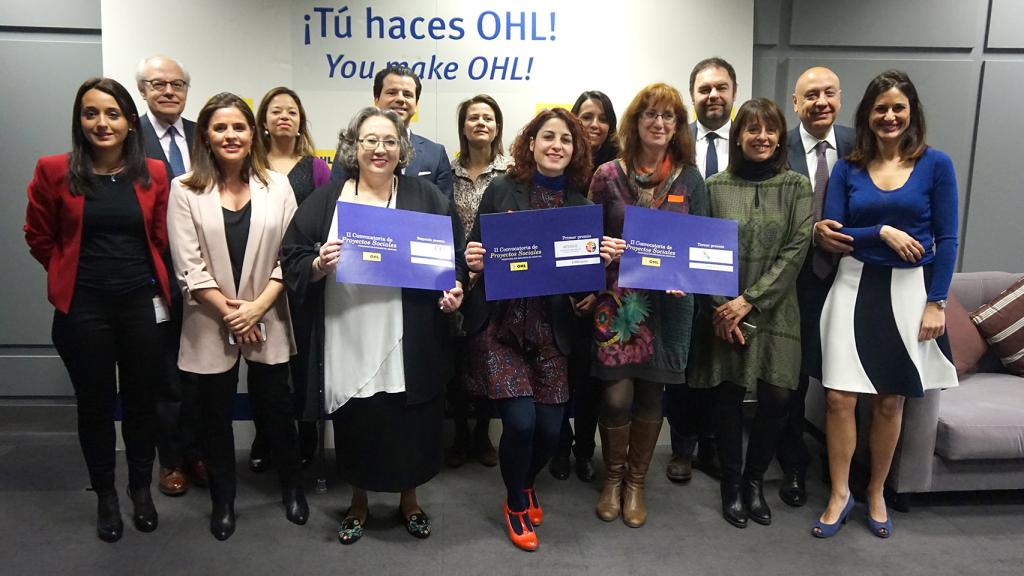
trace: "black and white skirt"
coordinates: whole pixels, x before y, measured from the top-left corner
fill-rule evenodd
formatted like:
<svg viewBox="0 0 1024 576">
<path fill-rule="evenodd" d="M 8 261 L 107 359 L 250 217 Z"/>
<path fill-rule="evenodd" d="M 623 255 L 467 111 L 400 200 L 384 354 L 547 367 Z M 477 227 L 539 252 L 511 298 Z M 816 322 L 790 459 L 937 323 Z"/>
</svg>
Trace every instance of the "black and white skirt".
<svg viewBox="0 0 1024 576">
<path fill-rule="evenodd" d="M 823 385 L 830 389 L 869 394 L 895 394 L 910 397 L 922 397 L 925 390 L 958 386 L 947 335 L 923 343 L 918 340 L 921 321 L 927 301 L 927 267 L 897 268 L 866 264 L 850 256 L 840 259 L 838 272 L 824 305 L 820 324 L 822 345 Z"/>
</svg>

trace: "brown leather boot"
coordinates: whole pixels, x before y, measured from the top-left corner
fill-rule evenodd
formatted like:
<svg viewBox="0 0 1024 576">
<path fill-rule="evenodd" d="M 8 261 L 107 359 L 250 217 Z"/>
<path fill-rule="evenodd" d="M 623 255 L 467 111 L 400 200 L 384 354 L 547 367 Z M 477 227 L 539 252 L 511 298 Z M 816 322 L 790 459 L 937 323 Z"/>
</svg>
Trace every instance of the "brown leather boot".
<svg viewBox="0 0 1024 576">
<path fill-rule="evenodd" d="M 605 467 L 605 481 L 596 506 L 597 515 L 604 521 L 612 521 L 620 515 L 621 509 L 621 485 L 626 472 L 626 461 L 631 427 L 628 423 L 623 426 L 611 428 L 599 424 L 603 458 Z"/>
<path fill-rule="evenodd" d="M 644 483 L 662 425 L 662 419 L 653 422 L 633 419 L 629 443 L 627 470 L 624 483 L 622 513 L 624 523 L 631 527 L 636 528 L 641 526 L 646 522 L 647 514 L 644 498 Z"/>
</svg>

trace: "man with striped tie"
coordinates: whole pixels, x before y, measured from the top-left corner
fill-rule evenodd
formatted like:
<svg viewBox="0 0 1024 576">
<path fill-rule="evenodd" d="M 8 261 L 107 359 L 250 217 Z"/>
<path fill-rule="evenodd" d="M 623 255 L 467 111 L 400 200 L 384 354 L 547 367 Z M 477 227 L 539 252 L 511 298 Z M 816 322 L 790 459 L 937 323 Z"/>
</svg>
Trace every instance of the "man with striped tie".
<svg viewBox="0 0 1024 576">
<path fill-rule="evenodd" d="M 812 245 L 798 277 L 797 288 L 801 319 L 802 360 L 799 387 L 790 398 L 789 410 L 776 452 L 784 476 L 779 493 L 782 500 L 790 506 L 803 506 L 807 500 L 805 478 L 810 457 L 804 441 L 804 403 L 810 377 L 821 378 L 821 349 L 819 324 L 822 308 L 835 274 L 835 256 Z M 792 97 L 793 108 L 801 123 L 788 134 L 788 159 L 791 169 L 807 176 L 811 181 L 814 193 L 813 209 L 814 221 L 820 220 L 830 174 L 837 161 L 852 150 L 854 134 L 851 128 L 835 124 L 841 105 L 840 80 L 832 70 L 822 67 L 812 67 L 803 72 L 797 79 Z M 838 240 L 849 238 L 838 231 L 836 222 L 832 229 Z"/>
<path fill-rule="evenodd" d="M 199 447 L 198 392 L 192 379 L 178 370 L 177 365 L 181 326 L 182 302 L 180 290 L 172 290 L 170 320 L 162 324 L 165 339 L 164 362 L 158 377 L 157 412 L 159 421 L 158 450 L 160 461 L 159 488 L 162 493 L 173 496 L 184 494 L 189 488 L 189 476 L 195 484 L 206 485 L 206 472 Z M 191 166 L 190 152 L 193 142 L 195 123 L 182 118 L 191 78 L 181 62 L 166 56 L 153 56 L 140 61 L 136 74 L 137 88 L 148 105 L 148 112 L 140 120 L 146 156 L 164 162 L 169 180 L 188 172 Z M 164 258 L 169 274 L 174 277 L 173 267 L 168 252 Z"/>
</svg>

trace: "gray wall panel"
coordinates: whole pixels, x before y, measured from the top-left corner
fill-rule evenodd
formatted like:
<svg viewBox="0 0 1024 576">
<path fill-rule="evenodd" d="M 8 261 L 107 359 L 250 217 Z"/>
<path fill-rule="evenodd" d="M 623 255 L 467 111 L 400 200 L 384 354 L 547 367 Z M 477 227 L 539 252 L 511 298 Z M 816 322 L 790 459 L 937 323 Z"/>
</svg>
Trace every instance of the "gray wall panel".
<svg viewBox="0 0 1024 576">
<path fill-rule="evenodd" d="M 754 8 L 754 41 L 755 45 L 775 45 L 779 43 L 782 2 L 781 0 L 756 0 Z"/>
<path fill-rule="evenodd" d="M 1024 218 L 1024 190 L 1020 168 L 1021 158 L 1019 137 L 1024 131 L 1024 115 L 1020 115 L 1018 99 L 1007 96 L 1017 93 L 1024 84 L 1024 60 L 985 63 L 970 204 L 969 223 L 964 239 L 964 256 L 964 271 L 1001 270 L 1024 273 Z"/>
<path fill-rule="evenodd" d="M 776 98 L 776 79 L 779 75 L 778 73 L 779 59 L 774 57 L 763 57 L 754 59 L 754 74 L 752 92 L 752 97 L 764 97 L 774 99 Z"/>
<path fill-rule="evenodd" d="M 9 355 L 0 356 L 0 372 L 3 376 L 0 385 L 0 396 L 73 396 L 74 392 L 63 363 L 54 351 L 42 350 L 38 351 L 4 351 Z"/>
<path fill-rule="evenodd" d="M 1020 0 L 992 0 L 987 44 L 987 48 L 999 48 L 1004 49 L 1011 48 L 1024 49 L 1024 3 Z"/>
<path fill-rule="evenodd" d="M 792 17 L 789 44 L 794 45 L 844 46 L 970 48 L 974 46 L 981 4 L 986 0 L 864 0 L 853 2 L 810 0 L 792 0 Z"/>
<path fill-rule="evenodd" d="M 819 65 L 830 67 L 840 76 L 842 91 L 842 105 L 839 117 L 840 123 L 852 126 L 856 110 L 868 82 L 879 73 L 890 68 L 897 68 L 908 73 L 917 88 L 926 113 L 929 144 L 948 153 L 955 163 L 960 193 L 960 213 L 962 219 L 965 203 L 965 193 L 969 173 L 971 149 L 970 115 L 974 112 L 970 103 L 977 101 L 978 76 L 971 60 L 904 60 L 865 58 L 848 59 L 834 58 L 791 58 L 789 64 L 785 86 L 790 94 L 796 79 L 806 68 Z M 797 119 L 791 105 L 787 105 L 787 123 L 795 127 Z"/>
<path fill-rule="evenodd" d="M 5 145 L 0 160 L 0 187 L 0 244 L 7 250 L 6 265 L 10 278 L 0 284 L 0 345 L 49 344 L 52 307 L 46 299 L 45 271 L 29 254 L 22 232 L 26 205 L 26 186 L 31 179 L 36 160 L 41 155 L 65 152 L 70 149 L 70 117 L 75 93 L 82 80 L 102 73 L 99 37 L 75 41 L 37 42 L 27 35 L 23 40 L 0 39 L 0 69 L 4 70 L 5 80 L 0 85 L 0 101 L 4 102 L 4 112 L 0 117 L 0 132 L 8 143 L 14 134 L 18 145 Z M 4 395 L 4 385 L 0 383 L 0 395 Z"/>
<path fill-rule="evenodd" d="M 55 28 L 100 29 L 101 25 L 100 12 L 100 0 L 4 0 L 0 5 L 0 26 Z"/>
</svg>

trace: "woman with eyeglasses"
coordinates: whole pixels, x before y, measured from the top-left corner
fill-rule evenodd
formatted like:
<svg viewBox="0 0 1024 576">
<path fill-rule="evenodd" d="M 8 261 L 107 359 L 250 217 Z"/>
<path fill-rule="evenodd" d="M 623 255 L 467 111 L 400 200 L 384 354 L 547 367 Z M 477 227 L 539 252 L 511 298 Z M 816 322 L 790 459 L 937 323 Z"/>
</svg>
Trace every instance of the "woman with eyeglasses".
<svg viewBox="0 0 1024 576">
<path fill-rule="evenodd" d="M 296 200 L 299 205 L 317 188 L 329 182 L 331 174 L 327 163 L 316 156 L 306 113 L 299 96 L 287 87 L 272 88 L 262 99 L 256 113 L 258 137 L 254 140 L 253 153 L 269 169 L 287 176 Z M 319 389 L 311 389 L 302 368 L 308 360 L 309 340 L 311 336 L 310 325 L 305 311 L 289 302 L 290 313 L 298 352 L 290 365 L 298 420 L 300 456 L 304 468 L 311 463 L 317 447 L 317 421 L 320 415 Z M 266 471 L 273 463 L 268 442 L 257 430 L 250 451 L 249 467 L 255 472 Z"/>
<path fill-rule="evenodd" d="M 490 95 L 480 94 L 460 103 L 457 116 L 459 132 L 460 152 L 451 162 L 453 176 L 455 208 L 464 231 L 468 235 L 475 221 L 478 208 L 485 190 L 495 178 L 506 173 L 512 164 L 512 158 L 504 153 L 503 138 L 503 114 L 497 102 Z M 480 376 L 472 373 L 465 345 L 465 335 L 462 326 L 462 316 L 458 313 L 456 331 L 464 336 L 456 340 L 456 379 L 451 384 L 454 389 L 449 391 L 456 436 L 446 458 L 449 467 L 458 467 L 469 458 L 475 459 L 485 466 L 492 467 L 497 464 L 497 453 L 490 439 L 489 428 L 493 404 L 485 395 Z M 472 401 L 475 418 L 474 429 L 470 432 L 468 424 L 469 405 Z M 471 274 L 470 283 L 474 282 L 477 275 Z"/>
<path fill-rule="evenodd" d="M 596 476 L 592 461 L 596 445 L 594 441 L 602 392 L 600 384 L 590 374 L 592 354 L 590 348 L 594 306 L 597 294 L 583 296 L 574 302 L 578 326 L 577 334 L 578 345 L 574 346 L 569 365 L 569 379 L 571 387 L 575 433 L 569 421 L 569 409 L 564 415 L 558 452 L 552 459 L 549 468 L 551 475 L 557 479 L 564 480 L 570 476 L 570 453 L 576 457 L 575 473 L 582 482 L 592 482 Z M 605 163 L 614 160 L 619 154 L 616 113 L 608 96 L 602 92 L 594 90 L 581 93 L 570 111 L 579 118 L 585 129 L 585 134 L 591 150 L 592 167 L 596 169 Z"/>
<path fill-rule="evenodd" d="M 453 216 L 449 201 L 433 184 L 421 178 L 396 174 L 396 169 L 409 164 L 413 151 L 404 122 L 395 112 L 369 107 L 359 111 L 339 136 L 338 157 L 350 178 L 345 183 L 320 186 L 299 208 L 283 244 L 284 277 L 295 303 L 315 310 L 314 338 L 308 367 L 312 381 L 323 384 L 326 410 L 333 418 L 336 456 L 340 475 L 352 485 L 351 502 L 336 533 L 341 544 L 350 545 L 361 538 L 369 515 L 368 492 L 399 492 L 399 519 L 410 535 L 422 539 L 431 536 L 432 522 L 417 500 L 417 488 L 431 479 L 442 467 L 443 387 L 452 374 L 448 315 L 460 307 L 465 276 L 462 227 L 452 218 L 457 280 L 451 290 L 437 291 L 339 283 L 334 278 L 337 269 L 346 265 L 338 235 L 338 202 Z"/>
<path fill-rule="evenodd" d="M 140 532 L 153 532 L 159 523 L 150 492 L 155 443 L 154 367 L 160 365 L 161 335 L 158 324 L 167 321 L 167 306 L 172 296 L 162 253 L 166 247 L 167 175 L 162 162 L 145 159 L 138 112 L 126 88 L 110 78 L 93 78 L 83 82 L 74 98 L 70 153 L 40 158 L 28 188 L 28 205 L 24 233 L 32 255 L 47 271 L 48 299 L 54 307 L 52 340 L 67 370 L 76 396 L 79 440 L 92 487 L 98 498 L 96 530 L 99 539 L 112 543 L 122 538 L 123 528 L 115 482 L 115 407 L 118 394 L 123 407 L 122 432 L 128 466 L 128 495 L 134 504 L 133 523 Z"/>
<path fill-rule="evenodd" d="M 236 494 L 235 453 L 232 419 L 241 357 L 246 358 L 248 391 L 254 408 L 253 419 L 257 430 L 269 441 L 278 469 L 282 503 L 290 523 L 305 524 L 309 511 L 302 487 L 295 427 L 288 382 L 288 362 L 295 349 L 279 258 L 282 238 L 297 206 L 287 177 L 269 170 L 251 151 L 257 123 L 247 103 L 232 93 L 214 95 L 198 114 L 191 172 L 173 180 L 168 215 L 172 258 L 185 301 L 178 367 L 195 375 L 200 394 L 202 433 L 209 473 L 212 510 L 209 529 L 217 540 L 227 540 L 236 528 L 235 499 Z"/>
<path fill-rule="evenodd" d="M 679 291 L 667 292 L 618 288 L 618 257 L 607 269 L 607 289 L 598 296 L 594 311 L 592 374 L 603 383 L 603 400 L 598 421 L 607 476 L 595 509 L 601 520 L 612 521 L 621 516 L 627 527 L 642 527 L 648 516 L 643 494 L 646 476 L 662 425 L 662 393 L 665 386 L 685 385 L 695 299 Z M 706 215 L 707 199 L 703 180 L 695 166 L 693 137 L 686 124 L 687 112 L 679 92 L 668 84 L 658 83 L 642 88 L 627 108 L 617 135 L 622 148 L 619 158 L 599 166 L 590 184 L 591 200 L 604 206 L 605 234 L 618 239 L 619 255 L 626 245 L 622 238 L 626 205 L 684 214 Z"/>
<path fill-rule="evenodd" d="M 773 520 L 763 493 L 763 477 L 775 454 L 778 437 L 783 427 L 790 396 L 798 386 L 801 356 L 800 319 L 795 282 L 810 244 L 812 187 L 806 177 L 787 168 L 787 129 L 782 111 L 769 99 L 757 98 L 742 104 L 730 128 L 728 168 L 707 180 L 711 216 L 738 221 L 739 297 L 710 296 L 698 319 L 696 359 L 692 388 L 714 389 L 716 431 L 722 475 L 720 487 L 723 519 L 738 528 L 746 528 L 749 519 L 766 526 Z M 750 431 L 745 460 L 743 449 L 743 400 L 750 393 L 756 394 L 757 408 Z"/>
</svg>

